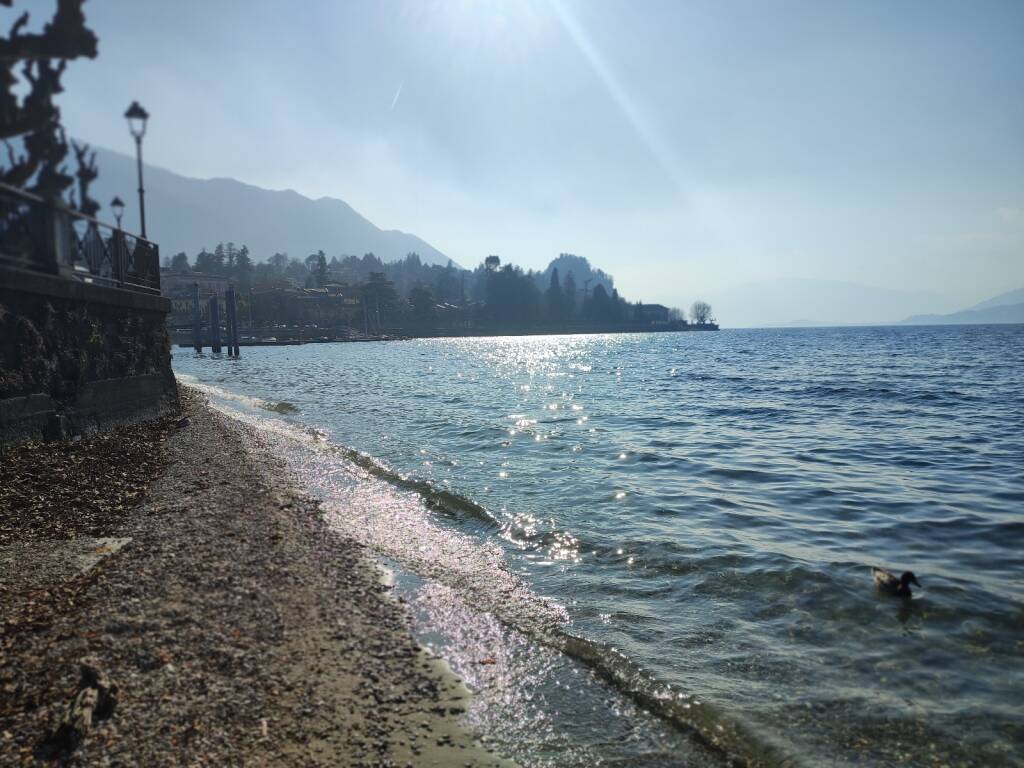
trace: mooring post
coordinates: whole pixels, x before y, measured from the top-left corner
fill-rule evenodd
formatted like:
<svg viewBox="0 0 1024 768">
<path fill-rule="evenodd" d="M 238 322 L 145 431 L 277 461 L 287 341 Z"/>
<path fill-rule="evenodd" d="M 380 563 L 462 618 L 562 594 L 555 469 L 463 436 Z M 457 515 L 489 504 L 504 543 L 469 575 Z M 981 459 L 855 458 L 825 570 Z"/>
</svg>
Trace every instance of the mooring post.
<svg viewBox="0 0 1024 768">
<path fill-rule="evenodd" d="M 209 298 L 210 331 L 211 339 L 211 351 L 214 353 L 221 353 L 219 302 L 218 296 L 215 294 Z"/>
<path fill-rule="evenodd" d="M 227 336 L 228 352 L 229 356 L 239 357 L 237 317 L 236 296 L 235 291 L 233 287 L 228 287 L 225 294 L 225 303 L 227 319 Z"/>
<path fill-rule="evenodd" d="M 234 354 L 232 322 L 232 309 L 233 289 L 229 286 L 225 291 L 224 299 L 225 315 L 225 338 L 227 349 L 227 355 L 231 358 Z"/>
<path fill-rule="evenodd" d="M 198 283 L 193 283 L 193 340 L 195 351 L 200 354 L 202 353 L 201 323 L 200 296 L 199 287 Z"/>
<path fill-rule="evenodd" d="M 235 356 L 236 358 L 240 357 L 239 328 L 237 302 L 237 295 L 232 288 L 232 300 L 231 307 L 232 317 L 233 339 L 235 350 Z"/>
</svg>

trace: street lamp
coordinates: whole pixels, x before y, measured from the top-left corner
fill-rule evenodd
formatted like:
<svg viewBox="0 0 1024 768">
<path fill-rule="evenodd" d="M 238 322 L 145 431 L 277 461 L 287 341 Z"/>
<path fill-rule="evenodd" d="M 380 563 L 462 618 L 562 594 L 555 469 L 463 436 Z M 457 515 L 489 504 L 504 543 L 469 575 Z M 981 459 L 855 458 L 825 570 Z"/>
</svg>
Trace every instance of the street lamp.
<svg viewBox="0 0 1024 768">
<path fill-rule="evenodd" d="M 135 140 L 137 152 L 137 167 L 139 187 L 138 189 L 140 209 L 141 234 L 143 238 L 147 238 L 145 220 L 142 155 L 142 139 L 145 133 L 146 125 L 149 115 L 146 111 L 137 101 L 133 101 L 125 113 L 131 134 Z"/>
<path fill-rule="evenodd" d="M 111 202 L 110 206 L 117 222 L 117 227 L 119 230 L 122 228 L 121 221 L 124 212 L 125 204 L 117 195 Z"/>
</svg>

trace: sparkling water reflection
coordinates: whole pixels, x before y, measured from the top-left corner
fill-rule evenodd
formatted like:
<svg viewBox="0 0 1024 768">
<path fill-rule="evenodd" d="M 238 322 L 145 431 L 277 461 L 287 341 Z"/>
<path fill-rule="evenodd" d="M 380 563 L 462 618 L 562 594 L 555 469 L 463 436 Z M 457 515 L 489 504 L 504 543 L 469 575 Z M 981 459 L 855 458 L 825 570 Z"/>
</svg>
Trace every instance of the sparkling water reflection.
<svg viewBox="0 0 1024 768">
<path fill-rule="evenodd" d="M 383 471 L 363 479 L 385 489 L 405 479 L 434 501 L 402 509 L 410 531 L 429 524 L 461 547 L 435 561 L 434 572 L 465 566 L 475 586 L 522 581 L 545 609 L 571 619 L 565 630 L 631 666 L 619 677 L 707 702 L 740 732 L 808 764 L 1017 764 L 1024 747 L 1020 691 L 1024 686 L 1024 472 L 1024 328 L 901 328 L 722 332 L 717 334 L 522 337 L 248 349 L 240 362 L 176 355 L 174 366 L 262 421 L 318 428 L 327 443 L 365 451 Z M 353 491 L 318 485 L 339 517 L 368 530 L 390 515 L 389 493 L 346 480 Z M 914 569 L 925 587 L 907 604 L 873 594 L 868 565 Z M 405 538 L 380 531 L 381 549 L 408 566 Z M 715 728 L 714 718 L 692 717 L 698 728 Z M 311 485 L 326 470 L 309 471 Z"/>
</svg>

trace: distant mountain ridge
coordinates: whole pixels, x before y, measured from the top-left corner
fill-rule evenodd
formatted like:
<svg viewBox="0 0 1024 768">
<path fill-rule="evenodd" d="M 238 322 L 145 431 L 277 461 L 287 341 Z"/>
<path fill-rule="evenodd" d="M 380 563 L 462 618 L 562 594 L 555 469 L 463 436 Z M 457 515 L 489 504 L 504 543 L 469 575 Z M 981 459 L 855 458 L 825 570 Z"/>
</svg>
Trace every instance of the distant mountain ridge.
<svg viewBox="0 0 1024 768">
<path fill-rule="evenodd" d="M 740 284 L 708 296 L 717 316 L 727 319 L 729 327 L 793 327 L 863 325 L 895 323 L 908 314 L 952 310 L 956 307 L 946 298 L 929 292 L 879 287 L 842 281 L 799 278 L 781 278 Z"/>
<path fill-rule="evenodd" d="M 1024 303 L 1024 287 L 995 296 L 968 308 L 967 311 L 973 311 L 984 310 L 996 307 L 1006 306 L 1020 304 Z"/>
<path fill-rule="evenodd" d="M 148 236 L 159 244 L 162 255 L 170 256 L 182 250 L 192 257 L 203 248 L 212 249 L 219 241 L 247 245 L 255 261 L 263 261 L 278 251 L 301 259 L 322 248 L 329 257 L 372 252 L 385 262 L 396 261 L 415 251 L 425 263 L 446 265 L 449 257 L 415 235 L 396 230 L 381 230 L 340 199 L 325 197 L 313 200 L 291 190 L 268 190 L 228 178 L 192 179 L 155 166 L 144 166 Z M 100 218 L 112 222 L 107 203 L 116 195 L 126 202 L 125 229 L 138 232 L 136 165 L 133 158 L 98 147 L 96 160 L 100 175 L 91 188 L 91 196 L 102 204 Z"/>
<path fill-rule="evenodd" d="M 900 324 L 913 325 L 985 324 L 1017 324 L 1024 323 L 1024 287 L 996 296 L 963 310 L 947 314 L 929 314 L 915 315 L 903 320 Z"/>
</svg>

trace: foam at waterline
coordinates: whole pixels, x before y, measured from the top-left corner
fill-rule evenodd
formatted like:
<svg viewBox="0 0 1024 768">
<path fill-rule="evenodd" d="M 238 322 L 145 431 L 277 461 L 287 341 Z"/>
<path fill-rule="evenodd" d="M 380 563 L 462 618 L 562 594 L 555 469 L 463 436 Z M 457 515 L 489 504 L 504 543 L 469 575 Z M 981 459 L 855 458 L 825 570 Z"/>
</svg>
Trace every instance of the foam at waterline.
<svg viewBox="0 0 1024 768">
<path fill-rule="evenodd" d="M 557 627 L 569 621 L 567 610 L 557 602 L 532 593 L 523 581 L 508 571 L 501 546 L 494 542 L 481 542 L 464 533 L 440 526 L 431 517 L 431 510 L 455 494 L 435 492 L 433 501 L 424 498 L 419 482 L 406 479 L 364 455 L 325 441 L 322 431 L 300 427 L 275 418 L 240 411 L 223 402 L 211 401 L 212 408 L 253 428 L 259 439 L 277 456 L 283 459 L 298 485 L 320 500 L 325 519 L 334 529 L 416 573 L 448 585 L 466 595 L 483 610 L 491 611 L 541 637 L 552 637 Z M 471 510 L 479 505 L 461 498 L 458 507 Z"/>
<path fill-rule="evenodd" d="M 558 602 L 535 594 L 523 581 L 507 570 L 503 551 L 497 542 L 480 541 L 464 533 L 440 526 L 430 518 L 430 505 L 417 488 L 421 483 L 397 474 L 365 454 L 328 442 L 323 432 L 311 427 L 302 427 L 274 417 L 239 410 L 213 398 L 210 403 L 216 410 L 252 428 L 253 436 L 283 461 L 297 484 L 319 499 L 327 521 L 334 529 L 416 574 L 452 588 L 480 611 L 487 612 L 525 634 L 587 665 L 614 687 L 644 707 L 693 734 L 706 746 L 734 760 L 734 765 L 769 766 L 797 764 L 763 742 L 734 719 L 697 697 L 672 689 L 617 650 L 571 632 L 569 612 Z M 206 387 L 216 399 L 218 387 Z M 463 500 L 470 507 L 478 507 L 474 502 Z"/>
<path fill-rule="evenodd" d="M 176 378 L 182 383 L 210 397 L 236 402 L 255 410 L 265 410 L 283 414 L 297 412 L 298 407 L 287 401 L 270 401 L 241 394 L 213 385 L 201 382 L 195 377 L 188 374 L 176 373 Z"/>
</svg>

